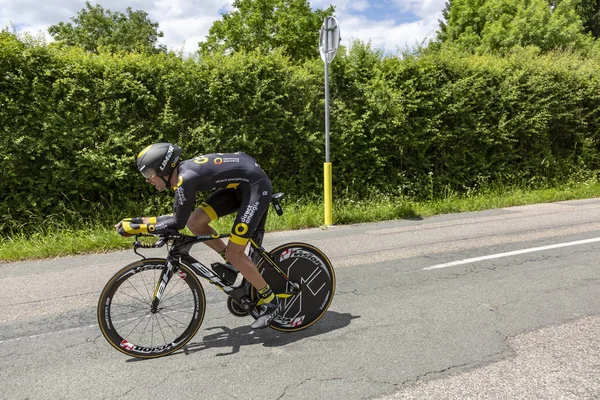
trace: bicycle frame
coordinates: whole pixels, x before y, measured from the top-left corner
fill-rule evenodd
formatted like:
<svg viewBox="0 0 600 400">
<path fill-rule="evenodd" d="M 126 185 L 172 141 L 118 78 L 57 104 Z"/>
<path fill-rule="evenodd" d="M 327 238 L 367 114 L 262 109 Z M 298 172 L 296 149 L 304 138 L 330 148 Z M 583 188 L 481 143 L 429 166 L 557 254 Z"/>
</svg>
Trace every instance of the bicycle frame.
<svg viewBox="0 0 600 400">
<path fill-rule="evenodd" d="M 141 244 L 137 239 L 134 245 L 136 254 L 146 258 L 137 252 L 137 248 L 154 247 L 159 247 L 168 242 L 172 242 L 167 257 L 167 266 L 161 274 L 155 290 L 151 309 L 153 313 L 157 312 L 159 303 L 166 287 L 174 274 L 179 271 L 179 264 L 183 264 L 197 274 L 218 287 L 232 298 L 237 304 L 242 304 L 242 299 L 249 298 L 251 287 L 244 278 L 239 285 L 230 284 L 188 253 L 194 244 L 212 240 L 230 237 L 230 234 L 219 234 L 199 236 L 184 236 L 180 234 L 161 237 L 162 243 L 149 246 Z M 262 245 L 264 234 L 264 229 L 268 212 L 268 209 L 262 217 L 257 228 L 250 239 L 249 256 L 256 265 L 260 259 L 264 259 L 267 264 L 280 274 L 283 279 L 291 284 L 295 289 L 289 293 L 290 296 L 299 292 L 300 288 L 298 284 L 291 282 L 286 274 L 276 263 Z M 280 216 L 283 212 L 278 201 L 282 194 L 278 193 L 273 197 L 272 204 Z M 254 307 L 257 304 L 249 304 Z M 288 297 L 284 295 L 279 297 Z"/>
</svg>

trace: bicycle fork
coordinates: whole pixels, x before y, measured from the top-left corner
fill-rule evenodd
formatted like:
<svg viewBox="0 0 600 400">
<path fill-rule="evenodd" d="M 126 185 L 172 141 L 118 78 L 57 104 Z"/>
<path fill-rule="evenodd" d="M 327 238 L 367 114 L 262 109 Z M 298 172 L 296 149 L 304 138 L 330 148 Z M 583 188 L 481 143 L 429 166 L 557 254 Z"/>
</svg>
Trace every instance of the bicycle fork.
<svg viewBox="0 0 600 400">
<path fill-rule="evenodd" d="M 162 270 L 160 278 L 157 283 L 155 289 L 151 306 L 151 311 L 154 315 L 158 310 L 158 306 L 163 295 L 167 285 L 173 275 L 174 266 L 171 260 L 167 258 L 167 263 L 166 267 Z"/>
</svg>

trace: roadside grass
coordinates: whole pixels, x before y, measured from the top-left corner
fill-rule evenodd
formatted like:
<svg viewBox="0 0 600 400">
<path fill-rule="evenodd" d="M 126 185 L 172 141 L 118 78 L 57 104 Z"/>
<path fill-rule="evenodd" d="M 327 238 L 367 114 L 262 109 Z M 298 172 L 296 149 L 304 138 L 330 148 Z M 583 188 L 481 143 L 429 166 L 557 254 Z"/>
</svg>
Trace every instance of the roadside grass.
<svg viewBox="0 0 600 400">
<path fill-rule="evenodd" d="M 431 216 L 441 214 L 475 211 L 531 204 L 600 197 L 600 183 L 593 181 L 580 183 L 569 183 L 559 187 L 531 190 L 519 188 L 508 189 L 484 190 L 478 193 L 460 196 L 449 195 L 445 198 L 421 202 L 416 202 L 402 197 L 378 196 L 368 200 L 355 200 L 351 199 L 335 200 L 333 207 L 333 223 L 337 225 Z M 131 248 L 133 238 L 123 238 L 116 234 L 112 226 L 100 226 L 84 229 L 72 229 L 58 222 L 52 229 L 46 228 L 33 234 L 16 233 L 0 240 L 0 263 L 31 259 L 38 259 L 79 254 L 100 253 Z M 280 217 L 271 209 L 267 223 L 266 231 L 293 230 L 323 226 L 323 203 L 304 201 L 295 202 L 283 199 L 284 216 Z M 229 232 L 234 218 L 229 216 L 214 222 L 213 227 L 219 232 Z"/>
</svg>

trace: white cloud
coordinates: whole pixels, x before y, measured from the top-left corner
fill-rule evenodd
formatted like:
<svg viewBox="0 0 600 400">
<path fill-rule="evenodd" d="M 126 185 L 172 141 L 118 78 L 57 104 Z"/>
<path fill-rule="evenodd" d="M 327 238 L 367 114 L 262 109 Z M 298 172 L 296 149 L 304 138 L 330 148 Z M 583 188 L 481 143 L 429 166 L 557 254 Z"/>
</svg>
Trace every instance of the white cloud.
<svg viewBox="0 0 600 400">
<path fill-rule="evenodd" d="M 351 10 L 359 11 L 363 11 L 369 8 L 370 6 L 369 1 L 365 0 L 357 1 L 359 0 L 350 2 L 350 6 L 349 6 Z"/>
<path fill-rule="evenodd" d="M 386 20 L 375 23 L 360 17 L 349 17 L 345 19 L 339 20 L 342 39 L 342 44 L 348 46 L 352 40 L 358 39 L 364 42 L 371 42 L 372 47 L 382 49 L 390 53 L 395 54 L 397 50 L 401 51 L 421 44 L 425 40 L 433 39 L 435 36 L 435 32 L 438 27 L 437 19 L 421 20 L 415 22 L 399 25 L 395 25 L 394 20 Z"/>
<path fill-rule="evenodd" d="M 387 52 L 395 54 L 398 49 L 403 50 L 420 44 L 434 38 L 439 25 L 438 21 L 442 16 L 442 11 L 445 5 L 445 0 L 378 0 L 376 9 L 379 19 L 368 18 L 363 14 L 357 13 L 355 7 L 355 0 L 340 0 L 335 2 L 336 10 L 336 15 L 340 28 L 342 40 L 342 44 L 348 46 L 353 39 L 358 39 L 364 42 L 371 42 L 372 47 L 382 49 Z M 420 19 L 414 22 L 398 24 L 394 18 L 407 13 L 412 14 Z M 331 3 L 326 0 L 316 0 L 312 2 L 314 7 L 324 9 Z M 371 0 L 370 7 L 375 9 L 375 2 Z"/>
<path fill-rule="evenodd" d="M 12 21 L 16 25 L 24 25 L 28 26 L 43 25 L 47 25 L 50 20 L 53 23 L 63 20 L 67 20 L 72 14 L 67 5 L 68 1 L 58 0 L 48 0 L 42 3 L 35 0 L 23 0 L 19 1 L 11 0 L 2 0 L 0 3 L 0 22 L 3 27 L 7 25 Z"/>
<path fill-rule="evenodd" d="M 160 28 L 164 35 L 160 42 L 166 45 L 170 50 L 179 50 L 183 48 L 184 53 L 194 53 L 198 48 L 198 42 L 205 40 L 207 34 L 215 18 L 207 17 L 201 18 L 177 18 L 165 20 L 160 22 Z"/>
<path fill-rule="evenodd" d="M 425 18 L 440 15 L 445 5 L 446 0 L 394 0 L 394 3 L 398 5 L 402 9 L 409 11 L 420 17 Z"/>
<path fill-rule="evenodd" d="M 336 16 L 340 25 L 343 45 L 348 45 L 351 39 L 359 39 L 365 42 L 371 41 L 372 45 L 394 53 L 398 47 L 412 46 L 434 36 L 446 0 L 313 0 L 310 4 L 316 8 L 326 9 L 332 2 L 336 8 Z M 160 42 L 173 50 L 180 50 L 185 42 L 184 53 L 192 53 L 196 51 L 198 42 L 204 40 L 213 22 L 221 17 L 220 12 L 231 9 L 232 0 L 129 0 L 126 4 L 120 0 L 101 0 L 90 2 L 101 4 L 103 8 L 113 11 L 125 12 L 127 5 L 134 10 L 143 10 L 147 12 L 150 19 L 159 23 L 159 29 L 165 34 Z M 85 7 L 85 0 L 46 0 L 42 3 L 38 0 L 0 0 L 0 28 L 6 27 L 11 22 L 16 25 L 19 31 L 27 31 L 37 36 L 41 30 L 49 40 L 46 28 L 61 21 L 67 22 Z M 415 22 L 399 24 L 394 19 L 403 13 L 409 13 L 421 19 Z"/>
</svg>

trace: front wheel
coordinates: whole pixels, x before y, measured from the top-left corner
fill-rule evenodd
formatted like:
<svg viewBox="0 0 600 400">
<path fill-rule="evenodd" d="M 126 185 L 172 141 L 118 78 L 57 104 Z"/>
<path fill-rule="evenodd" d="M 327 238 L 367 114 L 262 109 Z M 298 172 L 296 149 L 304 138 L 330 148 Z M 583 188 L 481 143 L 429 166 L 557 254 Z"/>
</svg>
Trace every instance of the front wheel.
<svg viewBox="0 0 600 400">
<path fill-rule="evenodd" d="M 181 263 L 164 290 L 156 312 L 151 311 L 154 294 L 163 272 L 167 267 L 167 259 L 145 259 L 128 265 L 115 274 L 107 284 L 101 294 L 98 305 L 98 321 L 103 335 L 114 348 L 127 355 L 140 358 L 155 358 L 172 353 L 184 346 L 197 332 L 202 322 L 205 311 L 205 295 L 202 287 L 195 274 Z"/>
<path fill-rule="evenodd" d="M 331 263 L 325 254 L 314 246 L 302 243 L 289 243 L 278 247 L 270 252 L 273 261 L 279 266 L 292 282 L 299 284 L 301 288 L 300 293 L 286 298 L 284 294 L 293 291 L 293 287 L 272 267 L 263 258 L 257 266 L 261 274 L 274 292 L 279 295 L 280 299 L 283 303 L 283 310 L 271 323 L 270 327 L 277 330 L 288 332 L 304 329 L 312 325 L 324 315 L 331 303 L 335 290 L 335 275 Z M 251 296 L 255 301 L 259 298 L 256 290 L 252 290 Z M 258 317 L 258 312 L 255 308 L 251 313 L 254 318 Z"/>
</svg>

